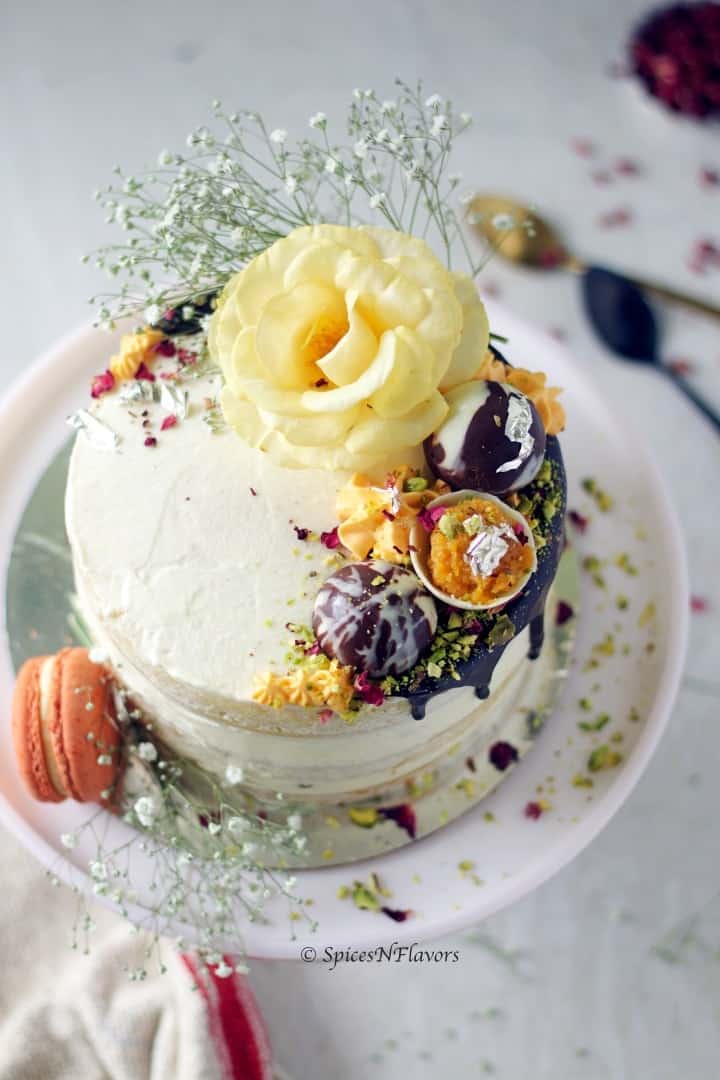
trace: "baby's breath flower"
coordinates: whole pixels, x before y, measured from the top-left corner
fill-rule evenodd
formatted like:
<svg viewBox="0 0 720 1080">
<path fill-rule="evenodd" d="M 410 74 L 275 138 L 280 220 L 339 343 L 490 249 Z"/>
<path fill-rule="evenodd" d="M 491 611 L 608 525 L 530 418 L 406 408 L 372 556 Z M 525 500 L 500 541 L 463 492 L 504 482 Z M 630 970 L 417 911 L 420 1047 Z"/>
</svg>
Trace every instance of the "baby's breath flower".
<svg viewBox="0 0 720 1080">
<path fill-rule="evenodd" d="M 302 827 L 302 816 L 296 813 L 288 816 L 287 823 L 289 828 L 295 831 L 299 831 Z"/>
<path fill-rule="evenodd" d="M 157 807 L 154 800 L 151 796 L 142 796 L 134 803 L 134 811 L 141 825 L 145 827 L 151 826 L 157 814 Z"/>
<path fill-rule="evenodd" d="M 372 209 L 378 209 L 386 202 L 387 198 L 384 192 L 376 192 L 370 197 L 369 204 Z"/>
<path fill-rule="evenodd" d="M 462 127 L 465 128 L 471 125 L 472 121 L 472 114 L 465 112 L 461 112 L 459 117 Z"/>
<path fill-rule="evenodd" d="M 228 784 L 235 785 L 242 783 L 244 776 L 244 771 L 241 766 L 231 763 L 226 767 L 225 774 L 225 779 Z"/>
<path fill-rule="evenodd" d="M 140 758 L 146 762 L 153 762 L 157 760 L 158 754 L 155 745 L 150 742 L 146 741 L 138 743 L 137 751 Z"/>
<path fill-rule="evenodd" d="M 423 236 L 444 248 L 449 265 L 454 247 L 461 245 L 475 275 L 483 264 L 471 254 L 449 198 L 459 181 L 444 171 L 453 138 L 470 123 L 470 114 L 454 112 L 450 101 L 397 80 L 397 98 L 378 100 L 373 90 L 355 90 L 348 120 L 349 142 L 338 146 L 327 138 L 328 120 L 322 111 L 309 117 L 310 133 L 291 148 L 286 128 L 268 129 L 255 111 L 225 111 L 219 102 L 213 103 L 214 130 L 201 125 L 187 139 L 189 150 L 177 155 L 163 149 L 154 168 L 142 176 L 128 176 L 117 166 L 117 181 L 96 194 L 107 220 L 127 233 L 122 243 L 95 253 L 94 262 L 119 283 L 119 291 L 99 299 L 98 323 L 111 328 L 117 316 L 144 312 L 146 322 L 157 323 L 163 311 L 217 292 L 238 269 L 298 226 L 329 220 L 351 225 L 362 219 L 371 198 L 391 228 Z"/>
<path fill-rule="evenodd" d="M 73 833 L 63 833 L 60 837 L 61 842 L 64 847 L 71 850 L 77 846 L 77 836 Z"/>
<path fill-rule="evenodd" d="M 228 819 L 227 826 L 229 831 L 236 836 L 241 834 L 249 829 L 250 825 L 248 820 L 239 816 L 234 816 Z"/>
<path fill-rule="evenodd" d="M 233 975 L 234 969 L 226 963 L 223 958 L 215 968 L 215 973 L 217 977 L 223 979 L 228 978 Z"/>
</svg>

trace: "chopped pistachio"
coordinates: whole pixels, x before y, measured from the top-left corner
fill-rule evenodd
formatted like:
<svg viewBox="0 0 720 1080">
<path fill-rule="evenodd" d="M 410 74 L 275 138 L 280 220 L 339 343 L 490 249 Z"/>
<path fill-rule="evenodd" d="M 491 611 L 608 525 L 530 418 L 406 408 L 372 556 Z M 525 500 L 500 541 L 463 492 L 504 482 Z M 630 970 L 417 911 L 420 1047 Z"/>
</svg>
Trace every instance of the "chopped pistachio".
<svg viewBox="0 0 720 1080">
<path fill-rule="evenodd" d="M 420 492 L 425 491 L 428 487 L 428 482 L 424 477 L 419 476 L 415 477 L 410 477 L 405 481 L 404 488 L 404 492 Z"/>
<path fill-rule="evenodd" d="M 593 750 L 589 756 L 587 764 L 588 769 L 592 772 L 608 769 L 617 766 L 622 760 L 622 755 L 617 752 L 612 750 L 606 743 Z"/>
<path fill-rule="evenodd" d="M 583 788 L 593 788 L 593 780 L 589 777 L 584 776 L 581 774 L 576 774 L 572 781 L 573 786 Z"/>
<path fill-rule="evenodd" d="M 454 539 L 457 534 L 458 528 L 456 521 L 450 514 L 443 514 L 437 524 L 439 531 L 449 540 Z"/>
<path fill-rule="evenodd" d="M 608 713 L 601 713 L 592 721 L 583 721 L 578 724 L 582 731 L 593 732 L 602 730 L 610 721 L 610 717 Z"/>
</svg>

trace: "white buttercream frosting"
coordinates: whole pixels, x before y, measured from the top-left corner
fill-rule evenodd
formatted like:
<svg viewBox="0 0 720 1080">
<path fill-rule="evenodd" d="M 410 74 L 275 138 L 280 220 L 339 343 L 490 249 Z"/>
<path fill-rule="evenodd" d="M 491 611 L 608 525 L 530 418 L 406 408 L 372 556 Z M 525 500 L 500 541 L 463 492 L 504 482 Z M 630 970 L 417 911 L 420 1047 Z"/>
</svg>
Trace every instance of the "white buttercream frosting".
<svg viewBox="0 0 720 1080">
<path fill-rule="evenodd" d="M 112 392 L 93 405 L 93 415 L 120 436 L 116 451 L 102 451 L 81 431 L 72 454 L 66 501 L 66 516 L 80 606 L 96 645 L 106 650 L 122 681 L 145 708 L 156 732 L 177 751 L 224 775 L 228 761 L 242 763 L 249 788 L 302 794 L 310 783 L 315 796 L 374 790 L 443 758 L 464 734 L 509 701 L 525 664 L 526 634 L 521 635 L 504 653 L 493 679 L 491 699 L 479 703 L 470 688 L 459 688 L 430 700 L 425 721 L 412 720 L 406 699 L 388 699 L 380 708 L 364 707 L 352 726 L 338 717 L 321 725 L 317 710 L 290 705 L 278 710 L 251 700 L 254 674 L 286 670 L 287 622 L 309 625 L 317 588 L 331 571 L 331 553 L 317 541 L 300 541 L 292 525 L 318 533 L 334 527 L 336 491 L 349 479 L 346 472 L 282 468 L 228 430 L 214 435 L 202 421 L 206 400 L 219 392 L 215 376 L 188 381 L 188 416 L 163 433 L 159 425 L 167 414 L 159 402 L 129 404 Z M 144 446 L 148 434 L 157 438 L 157 446 Z"/>
</svg>

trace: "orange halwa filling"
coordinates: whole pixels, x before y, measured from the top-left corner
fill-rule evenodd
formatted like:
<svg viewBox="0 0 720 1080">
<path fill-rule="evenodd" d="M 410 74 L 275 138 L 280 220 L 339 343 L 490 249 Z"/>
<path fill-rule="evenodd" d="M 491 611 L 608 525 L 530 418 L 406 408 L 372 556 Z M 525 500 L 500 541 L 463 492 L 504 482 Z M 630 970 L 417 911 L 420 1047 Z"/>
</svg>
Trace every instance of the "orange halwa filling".
<svg viewBox="0 0 720 1080">
<path fill-rule="evenodd" d="M 533 564 L 533 556 L 530 544 L 510 541 L 507 549 L 496 568 L 487 576 L 476 576 L 465 557 L 474 536 L 465 530 L 464 523 L 474 515 L 478 515 L 488 525 L 507 525 L 513 530 L 515 522 L 495 504 L 481 498 L 473 498 L 454 505 L 448 509 L 431 533 L 428 567 L 433 583 L 445 593 L 468 602 L 481 605 L 499 603 L 516 588 L 520 580 L 526 576 Z"/>
</svg>

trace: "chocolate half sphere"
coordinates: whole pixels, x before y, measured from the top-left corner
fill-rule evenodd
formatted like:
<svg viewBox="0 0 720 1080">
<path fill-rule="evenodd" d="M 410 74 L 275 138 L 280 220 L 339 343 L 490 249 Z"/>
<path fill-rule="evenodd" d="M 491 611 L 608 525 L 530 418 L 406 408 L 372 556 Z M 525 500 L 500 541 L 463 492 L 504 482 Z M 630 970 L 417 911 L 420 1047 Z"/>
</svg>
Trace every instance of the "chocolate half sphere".
<svg viewBox="0 0 720 1080">
<path fill-rule="evenodd" d="M 428 466 L 434 474 L 455 489 L 467 488 L 499 495 L 523 488 L 534 479 L 543 461 L 546 439 L 544 428 L 536 407 L 527 397 L 509 384 L 476 379 L 456 387 L 446 395 L 449 406 L 447 417 L 439 429 L 425 440 L 424 447 Z"/>
<path fill-rule="evenodd" d="M 376 678 L 400 675 L 411 669 L 429 645 L 437 625 L 437 613 L 434 600 L 411 571 L 381 560 L 370 560 L 346 565 L 329 576 L 320 589 L 315 602 L 312 625 L 320 647 L 327 656 Z"/>
</svg>

